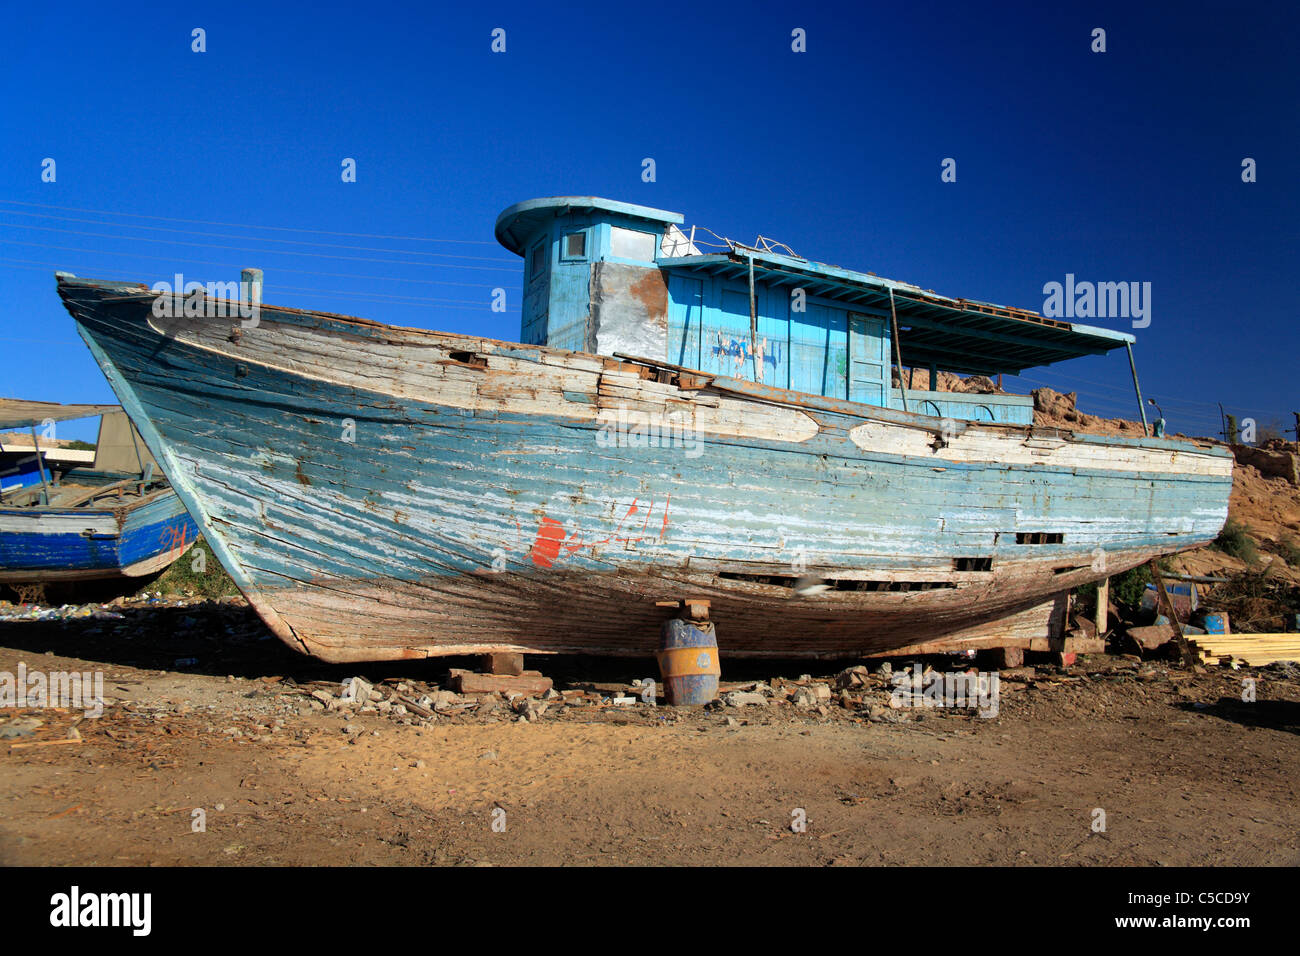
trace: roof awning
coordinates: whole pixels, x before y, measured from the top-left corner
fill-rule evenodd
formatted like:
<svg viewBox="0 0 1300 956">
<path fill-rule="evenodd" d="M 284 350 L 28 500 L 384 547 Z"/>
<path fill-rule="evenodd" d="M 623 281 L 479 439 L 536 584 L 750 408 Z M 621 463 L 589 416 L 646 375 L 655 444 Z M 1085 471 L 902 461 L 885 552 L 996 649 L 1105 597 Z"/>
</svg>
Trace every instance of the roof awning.
<svg viewBox="0 0 1300 956">
<path fill-rule="evenodd" d="M 840 301 L 850 310 L 889 318 L 891 289 L 897 313 L 902 361 L 905 366 L 940 368 L 964 374 L 1019 374 L 1022 370 L 1092 354 L 1101 354 L 1135 341 L 1131 334 L 1048 318 L 1028 310 L 942 296 L 910 284 L 783 255 L 756 251 L 752 256 L 755 276 L 771 287 L 803 288 L 807 294 Z M 668 271 L 708 274 L 736 280 L 747 280 L 750 255 L 733 252 L 660 259 L 658 265 Z"/>
<path fill-rule="evenodd" d="M 543 226 L 558 216 L 573 214 L 588 214 L 599 213 L 641 221 L 661 226 L 669 224 L 681 224 L 684 217 L 680 214 L 645 206 L 589 196 L 558 196 L 530 200 L 518 203 L 504 210 L 498 217 L 495 227 L 496 238 L 507 250 L 522 256 L 524 244 Z"/>
<path fill-rule="evenodd" d="M 27 428 L 38 426 L 47 421 L 62 421 L 99 416 L 121 410 L 120 405 L 72 405 L 0 398 L 0 429 Z"/>
</svg>

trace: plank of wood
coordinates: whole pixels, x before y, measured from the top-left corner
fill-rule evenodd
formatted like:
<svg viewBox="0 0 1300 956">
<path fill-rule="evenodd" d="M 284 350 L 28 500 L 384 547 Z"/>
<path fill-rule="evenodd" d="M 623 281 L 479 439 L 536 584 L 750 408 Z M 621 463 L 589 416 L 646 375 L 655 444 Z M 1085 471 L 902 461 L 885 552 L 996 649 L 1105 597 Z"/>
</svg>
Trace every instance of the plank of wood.
<svg viewBox="0 0 1300 956">
<path fill-rule="evenodd" d="M 49 746 L 68 744 L 78 744 L 82 742 L 80 736 L 73 738 L 63 738 L 51 740 L 12 743 L 8 746 L 12 749 Z"/>
<path fill-rule="evenodd" d="M 72 508 L 105 494 L 119 491 L 132 484 L 140 481 L 140 478 L 127 478 L 108 484 L 96 487 L 89 490 L 61 500 L 57 498 L 51 501 L 51 507 L 64 508 Z"/>
<path fill-rule="evenodd" d="M 421 717 L 428 718 L 433 716 L 433 710 L 422 706 L 410 697 L 398 695 L 400 702 L 410 711 Z"/>
<path fill-rule="evenodd" d="M 1169 612 L 1169 616 L 1176 632 L 1174 639 L 1177 645 L 1183 664 L 1189 666 L 1195 663 L 1197 659 L 1188 645 L 1182 624 L 1178 619 L 1175 606 L 1165 587 L 1157 559 L 1152 558 L 1149 564 L 1152 577 L 1156 584 L 1160 596 Z"/>
</svg>

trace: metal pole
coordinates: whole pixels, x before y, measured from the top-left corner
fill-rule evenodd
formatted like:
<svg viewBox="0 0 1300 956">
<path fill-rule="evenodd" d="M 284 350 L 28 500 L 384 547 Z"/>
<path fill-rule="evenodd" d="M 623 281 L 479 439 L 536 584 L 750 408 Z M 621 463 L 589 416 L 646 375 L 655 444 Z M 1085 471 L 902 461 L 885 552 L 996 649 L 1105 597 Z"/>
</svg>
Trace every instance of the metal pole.
<svg viewBox="0 0 1300 956">
<path fill-rule="evenodd" d="M 1126 342 L 1126 346 L 1137 397 L 1141 419 L 1143 425 L 1144 437 L 1147 437 L 1148 425 L 1142 398 L 1132 347 L 1132 343 Z"/>
<path fill-rule="evenodd" d="M 748 266 L 750 329 L 750 357 L 754 364 L 754 380 L 758 382 L 758 368 L 756 354 L 756 311 L 754 265 L 753 255 L 750 255 Z"/>
<path fill-rule="evenodd" d="M 49 500 L 49 485 L 47 481 L 36 432 L 35 426 L 31 425 L 30 430 L 39 473 L 43 489 L 43 493 L 46 504 Z"/>
<path fill-rule="evenodd" d="M 902 399 L 903 411 L 908 412 L 906 392 L 903 381 L 902 374 L 901 349 L 893 289 L 889 290 L 890 298 L 892 331 L 894 343 L 895 358 L 899 376 L 900 392 Z"/>
<path fill-rule="evenodd" d="M 134 451 L 140 470 L 141 477 L 144 478 L 144 465 L 138 444 L 135 427 L 133 423 L 129 423 Z"/>
</svg>

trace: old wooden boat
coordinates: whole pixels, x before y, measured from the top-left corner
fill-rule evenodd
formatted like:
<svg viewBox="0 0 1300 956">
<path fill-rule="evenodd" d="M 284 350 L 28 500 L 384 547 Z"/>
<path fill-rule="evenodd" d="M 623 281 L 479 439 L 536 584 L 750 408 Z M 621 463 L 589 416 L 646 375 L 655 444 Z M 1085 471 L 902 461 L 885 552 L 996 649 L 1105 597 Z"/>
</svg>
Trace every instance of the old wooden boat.
<svg viewBox="0 0 1300 956">
<path fill-rule="evenodd" d="M 0 399 L 0 430 L 28 429 L 31 455 L 36 475 L 34 482 L 11 485 L 0 492 L 0 585 L 15 589 L 24 597 L 90 601 L 137 589 L 176 561 L 196 541 L 197 528 L 119 405 L 73 405 Z M 65 452 L 46 455 L 37 431 L 60 421 L 99 417 L 98 439 L 87 463 Z M 17 433 L 10 436 L 5 447 L 17 449 L 22 444 Z"/>
<path fill-rule="evenodd" d="M 915 286 L 805 260 L 766 240 L 703 251 L 703 232 L 686 231 L 678 214 L 588 196 L 521 202 L 500 215 L 496 236 L 525 262 L 522 343 L 389 326 L 352 317 L 260 304 L 256 318 L 241 318 L 212 294 L 196 293 L 186 317 L 144 285 L 59 276 L 58 291 L 118 396 L 224 566 L 272 630 L 292 647 L 334 662 L 493 652 L 651 654 L 673 600 L 709 600 L 723 656 L 863 656 L 933 642 L 973 646 L 1041 634 L 1060 618 L 1060 593 L 1159 556 L 1212 541 L 1226 517 L 1232 458 L 1211 443 L 1088 435 L 1034 427 L 1031 398 L 899 389 L 890 365 L 994 375 L 1131 345 L 1133 336 L 928 292 Z"/>
</svg>

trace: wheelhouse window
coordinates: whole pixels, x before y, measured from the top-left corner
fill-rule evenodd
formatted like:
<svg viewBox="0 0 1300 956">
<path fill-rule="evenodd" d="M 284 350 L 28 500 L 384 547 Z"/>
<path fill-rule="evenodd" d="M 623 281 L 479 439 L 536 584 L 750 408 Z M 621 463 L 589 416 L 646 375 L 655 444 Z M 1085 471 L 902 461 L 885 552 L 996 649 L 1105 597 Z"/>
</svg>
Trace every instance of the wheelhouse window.
<svg viewBox="0 0 1300 956">
<path fill-rule="evenodd" d="M 655 244 L 655 235 L 619 227 L 611 227 L 611 237 L 610 254 L 615 257 L 647 262 L 654 262 Z"/>
<path fill-rule="evenodd" d="M 546 264 L 546 243 L 542 242 L 534 246 L 530 254 L 529 265 L 529 280 L 532 281 L 540 277 L 545 270 Z"/>
<path fill-rule="evenodd" d="M 586 259 L 586 231 L 567 233 L 563 238 L 562 249 L 562 258 L 567 259 Z"/>
</svg>

